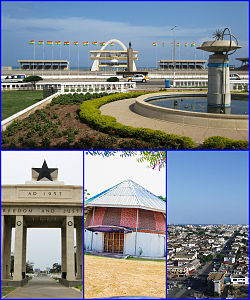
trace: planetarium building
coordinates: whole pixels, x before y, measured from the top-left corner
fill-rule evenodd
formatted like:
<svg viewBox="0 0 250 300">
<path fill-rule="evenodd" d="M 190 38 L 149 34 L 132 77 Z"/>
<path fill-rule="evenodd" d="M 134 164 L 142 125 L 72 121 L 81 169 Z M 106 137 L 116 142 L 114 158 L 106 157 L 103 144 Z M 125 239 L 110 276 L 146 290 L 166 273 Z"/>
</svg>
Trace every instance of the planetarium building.
<svg viewBox="0 0 250 300">
<path fill-rule="evenodd" d="M 162 200 L 141 186 L 131 180 L 126 180 L 107 190 L 93 197 L 85 202 L 85 226 L 84 245 L 86 251 L 117 253 L 125 255 L 148 257 L 164 257 L 166 253 L 166 203 Z"/>
</svg>

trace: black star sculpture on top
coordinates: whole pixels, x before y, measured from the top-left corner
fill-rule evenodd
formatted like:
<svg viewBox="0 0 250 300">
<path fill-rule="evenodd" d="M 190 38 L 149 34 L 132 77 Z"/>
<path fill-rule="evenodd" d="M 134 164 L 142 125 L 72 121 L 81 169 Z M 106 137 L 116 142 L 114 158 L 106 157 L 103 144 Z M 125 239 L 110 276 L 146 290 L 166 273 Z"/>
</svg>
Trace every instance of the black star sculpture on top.
<svg viewBox="0 0 250 300">
<path fill-rule="evenodd" d="M 52 176 L 51 178 L 51 173 L 52 173 L 58 169 L 54 168 L 48 168 L 46 161 L 44 160 L 42 167 L 43 168 L 31 168 L 38 173 L 39 173 L 39 175 L 37 179 L 37 181 L 39 181 L 44 178 L 46 178 L 51 181 L 53 181 Z"/>
</svg>

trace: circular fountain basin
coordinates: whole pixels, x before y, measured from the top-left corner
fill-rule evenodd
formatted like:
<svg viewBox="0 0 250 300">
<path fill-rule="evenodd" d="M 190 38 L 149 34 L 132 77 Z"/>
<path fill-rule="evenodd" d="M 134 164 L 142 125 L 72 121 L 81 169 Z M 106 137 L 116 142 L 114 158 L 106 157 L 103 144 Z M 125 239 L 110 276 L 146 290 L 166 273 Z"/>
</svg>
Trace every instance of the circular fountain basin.
<svg viewBox="0 0 250 300">
<path fill-rule="evenodd" d="M 164 120 L 175 123 L 186 125 L 193 125 L 202 127 L 213 128 L 226 128 L 230 129 L 244 130 L 248 129 L 248 122 L 249 118 L 248 115 L 236 114 L 228 114 L 216 113 L 195 111 L 193 110 L 189 111 L 186 109 L 182 110 L 173 108 L 162 107 L 152 104 L 152 101 L 159 101 L 159 99 L 165 101 L 180 101 L 180 99 L 189 98 L 188 101 L 192 100 L 196 107 L 196 100 L 199 99 L 205 99 L 207 95 L 206 93 L 189 93 L 185 92 L 185 94 L 175 93 L 158 93 L 143 95 L 137 98 L 133 107 L 133 111 L 139 114 L 147 117 L 159 119 Z M 241 100 L 235 100 L 236 102 Z"/>
<path fill-rule="evenodd" d="M 184 97 L 181 95 L 173 98 L 165 97 L 154 100 L 149 100 L 149 103 L 157 106 L 162 107 L 176 109 L 186 111 L 190 111 L 206 113 L 232 114 L 235 115 L 248 115 L 249 106 L 248 108 L 249 102 L 245 100 L 235 99 L 233 96 L 232 98 L 230 107 L 226 107 L 223 109 L 220 107 L 208 106 L 207 97 L 202 97 L 197 95 L 190 97 Z"/>
</svg>

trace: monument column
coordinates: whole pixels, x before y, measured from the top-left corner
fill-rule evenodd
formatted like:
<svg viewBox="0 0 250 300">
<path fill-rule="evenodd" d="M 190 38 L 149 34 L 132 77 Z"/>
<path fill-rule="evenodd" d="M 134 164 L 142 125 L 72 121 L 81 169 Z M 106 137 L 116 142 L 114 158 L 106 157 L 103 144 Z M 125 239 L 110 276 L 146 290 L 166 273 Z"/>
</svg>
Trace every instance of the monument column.
<svg viewBox="0 0 250 300">
<path fill-rule="evenodd" d="M 66 229 L 67 228 L 63 227 L 61 229 L 61 266 L 62 278 L 66 279 L 66 270 L 67 272 L 66 265 Z"/>
<path fill-rule="evenodd" d="M 74 217 L 68 216 L 66 218 L 66 264 L 67 274 L 66 279 L 69 281 L 74 281 L 75 279 L 75 272 L 74 253 Z"/>
<path fill-rule="evenodd" d="M 22 256 L 22 277 L 25 278 L 26 276 L 26 253 L 27 237 L 27 227 L 23 227 L 23 241 Z"/>
<path fill-rule="evenodd" d="M 13 281 L 18 281 L 22 280 L 22 263 L 23 243 L 23 216 L 16 216 L 16 222 L 15 227 L 16 225 L 15 236 L 15 244 L 14 263 L 14 272 Z"/>
<path fill-rule="evenodd" d="M 11 225 L 8 221 L 6 216 L 2 216 L 1 221 L 1 241 L 2 245 L 1 254 L 1 259 L 2 265 L 1 267 L 2 279 L 8 279 L 10 278 L 11 260 L 11 244 L 12 230 Z"/>
<path fill-rule="evenodd" d="M 77 250 L 76 254 L 77 264 L 77 280 L 82 279 L 83 279 L 83 228 L 84 227 L 80 226 L 76 228 L 76 234 Z"/>
</svg>

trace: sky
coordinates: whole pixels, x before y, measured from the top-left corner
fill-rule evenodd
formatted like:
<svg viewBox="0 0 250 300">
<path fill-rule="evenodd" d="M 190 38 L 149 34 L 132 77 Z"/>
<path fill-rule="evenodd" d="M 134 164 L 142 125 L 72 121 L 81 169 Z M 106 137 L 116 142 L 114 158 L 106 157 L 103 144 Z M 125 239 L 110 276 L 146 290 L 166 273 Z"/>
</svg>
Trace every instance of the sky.
<svg viewBox="0 0 250 300">
<path fill-rule="evenodd" d="M 248 184 L 249 180 L 249 163 L 248 159 L 249 155 L 248 151 L 191 151 L 185 152 L 170 151 L 167 156 L 167 192 L 168 224 L 248 224 L 248 214 L 249 210 L 248 206 L 249 196 Z"/>
<path fill-rule="evenodd" d="M 2 184 L 23 184 L 27 181 L 31 181 L 31 168 L 36 167 L 41 168 L 44 160 L 45 159 L 49 168 L 58 168 L 58 180 L 62 181 L 66 184 L 83 185 L 83 153 L 75 151 L 2 151 L 1 154 L 2 159 L 1 172 Z M 61 257 L 61 236 L 60 229 L 36 229 L 30 228 L 27 232 L 27 260 L 34 263 L 35 268 L 45 269 L 47 267 L 52 267 L 53 263 L 60 263 Z M 12 248 L 12 252 L 14 249 L 14 231 L 13 229 Z"/>
<path fill-rule="evenodd" d="M 127 47 L 130 40 L 134 49 L 139 51 L 139 58 L 137 66 L 154 67 L 159 59 L 172 59 L 170 43 L 175 39 L 181 45 L 176 51 L 176 59 L 207 59 L 208 55 L 202 51 L 189 46 L 194 42 L 197 46 L 206 40 L 211 40 L 213 32 L 219 28 L 229 27 L 238 40 L 242 48 L 230 57 L 230 64 L 238 65 L 234 57 L 248 57 L 248 33 L 249 16 L 248 1 L 34 1 L 1 1 L 2 31 L 2 66 L 18 66 L 17 59 L 33 59 L 33 46 L 28 44 L 30 40 L 41 41 L 79 41 L 79 44 L 88 41 L 91 45 L 91 41 L 104 42 L 113 39 L 121 40 Z M 79 47 L 80 66 L 88 66 L 88 51 L 101 48 L 95 46 Z M 77 46 L 71 45 L 70 50 L 71 67 L 77 66 Z M 52 59 L 52 46 L 44 46 L 44 59 Z M 69 59 L 68 46 L 61 46 L 61 59 Z M 36 46 L 36 59 L 43 59 L 43 46 Z M 53 59 L 60 59 L 60 46 L 53 46 Z M 121 49 L 117 45 L 106 49 Z M 157 48 L 152 46 L 152 42 L 158 42 Z M 188 43 L 189 47 L 184 47 L 184 43 Z M 165 47 L 161 46 L 164 41 Z M 170 29 L 177 26 L 174 30 Z"/>
<path fill-rule="evenodd" d="M 92 156 L 88 154 L 85 154 L 84 165 L 84 187 L 90 195 L 88 197 L 92 197 L 104 191 L 125 180 L 130 179 L 137 183 L 157 196 L 161 196 L 166 197 L 166 169 L 162 168 L 159 172 L 159 169 L 151 169 L 147 162 L 140 163 L 136 160 L 140 156 L 130 157 L 120 157 L 119 153 L 112 157 Z"/>
</svg>

